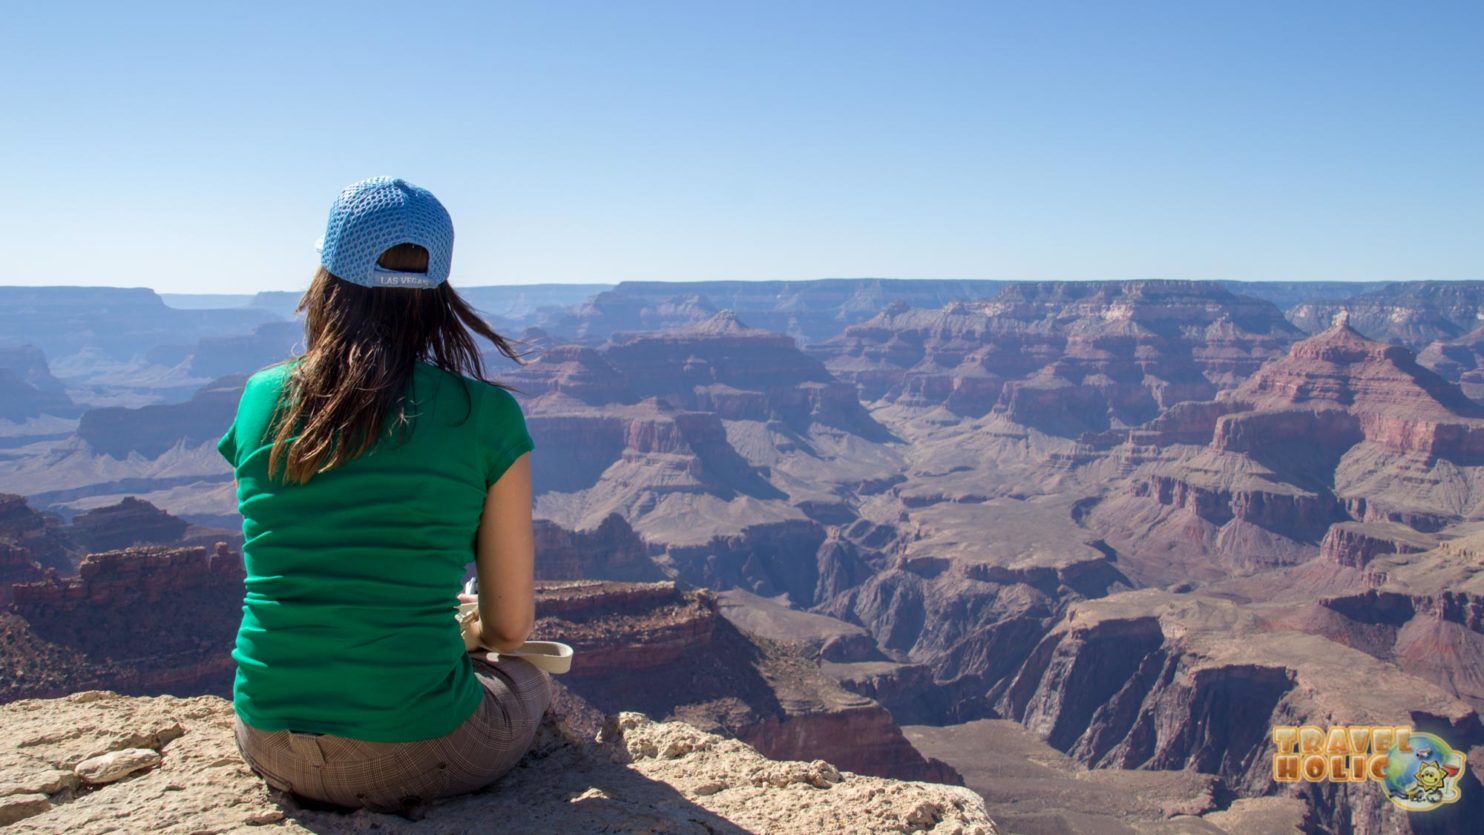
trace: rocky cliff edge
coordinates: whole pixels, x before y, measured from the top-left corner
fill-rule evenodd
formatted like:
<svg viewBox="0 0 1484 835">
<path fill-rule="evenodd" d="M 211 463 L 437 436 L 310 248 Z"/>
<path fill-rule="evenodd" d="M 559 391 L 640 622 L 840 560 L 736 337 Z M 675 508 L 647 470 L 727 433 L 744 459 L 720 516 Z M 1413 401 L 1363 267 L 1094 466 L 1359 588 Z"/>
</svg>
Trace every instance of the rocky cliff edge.
<svg viewBox="0 0 1484 835">
<path fill-rule="evenodd" d="M 484 792 L 436 801 L 405 816 L 305 808 L 292 797 L 268 788 L 243 762 L 233 741 L 231 703 L 218 697 L 130 697 L 94 689 L 55 699 L 26 699 L 0 707 L 0 824 L 15 832 L 96 833 L 126 831 L 173 833 L 315 832 L 460 833 L 498 829 L 505 833 L 598 832 L 734 833 L 917 832 L 990 835 L 999 831 L 986 814 L 982 799 L 965 788 L 858 776 L 822 762 L 772 762 L 746 745 L 675 722 L 656 723 L 636 712 L 613 716 L 595 742 L 577 737 L 562 720 L 549 715 L 532 750 L 513 772 Z"/>
</svg>

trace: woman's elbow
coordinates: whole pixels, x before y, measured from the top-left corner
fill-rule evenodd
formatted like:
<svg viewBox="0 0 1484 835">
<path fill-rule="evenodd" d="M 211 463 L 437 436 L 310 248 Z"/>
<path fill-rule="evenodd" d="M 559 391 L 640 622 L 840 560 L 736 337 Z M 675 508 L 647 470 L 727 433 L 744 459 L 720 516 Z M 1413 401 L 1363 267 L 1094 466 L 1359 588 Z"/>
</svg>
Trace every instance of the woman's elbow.
<svg viewBox="0 0 1484 835">
<path fill-rule="evenodd" d="M 487 647 L 500 652 L 509 652 L 517 649 L 526 642 L 534 626 L 533 618 L 527 618 L 523 624 L 516 625 L 510 624 L 486 624 L 482 636 L 483 642 Z"/>
</svg>

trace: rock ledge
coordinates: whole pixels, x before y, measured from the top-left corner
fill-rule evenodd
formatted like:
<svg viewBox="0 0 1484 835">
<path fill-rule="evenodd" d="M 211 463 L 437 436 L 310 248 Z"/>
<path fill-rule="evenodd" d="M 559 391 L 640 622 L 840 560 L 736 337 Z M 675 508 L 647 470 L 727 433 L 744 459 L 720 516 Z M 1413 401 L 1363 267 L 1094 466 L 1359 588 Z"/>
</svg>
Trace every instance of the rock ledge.
<svg viewBox="0 0 1484 835">
<path fill-rule="evenodd" d="M 597 832 L 738 833 L 917 832 L 991 835 L 999 831 L 987 815 L 982 799 L 967 789 L 928 783 L 896 781 L 842 772 L 825 762 L 772 762 L 741 742 L 710 734 L 679 722 L 656 723 L 635 712 L 611 717 L 596 742 L 577 738 L 562 721 L 548 718 L 529 756 L 490 790 L 431 803 L 411 818 L 361 811 L 351 814 L 304 807 L 292 797 L 268 788 L 242 761 L 233 742 L 231 703 L 219 697 L 130 697 L 94 689 L 55 699 L 28 699 L 0 706 L 0 824 L 15 832 L 162 832 L 464 833 L 494 828 L 506 833 Z M 82 762 L 127 748 L 158 752 L 158 763 L 104 785 L 91 785 L 73 770 Z"/>
</svg>

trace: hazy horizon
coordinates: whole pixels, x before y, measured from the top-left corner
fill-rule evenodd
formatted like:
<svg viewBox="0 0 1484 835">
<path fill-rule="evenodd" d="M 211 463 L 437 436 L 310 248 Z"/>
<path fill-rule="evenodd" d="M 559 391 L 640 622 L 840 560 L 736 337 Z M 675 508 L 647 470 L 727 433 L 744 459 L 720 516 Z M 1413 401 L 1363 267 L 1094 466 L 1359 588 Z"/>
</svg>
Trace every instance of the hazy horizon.
<svg viewBox="0 0 1484 835">
<path fill-rule="evenodd" d="M 961 281 L 1007 283 L 1116 283 L 1142 281 L 1177 281 L 1268 284 L 1326 284 L 1469 283 L 1480 282 L 1484 279 L 1432 279 L 1426 278 L 1391 280 L 1359 279 L 1242 279 L 1157 277 L 1143 276 L 1096 279 L 1064 279 L 988 278 L 953 276 L 908 277 L 904 276 L 821 276 L 806 278 L 627 279 L 618 281 L 593 281 L 501 283 L 466 283 L 450 280 L 456 289 L 519 288 L 585 286 L 613 288 L 621 284 L 639 284 L 648 283 L 673 284 L 747 282 L 764 283 L 796 283 L 820 281 Z M 0 288 L 149 290 L 162 297 L 218 296 L 250 298 L 260 293 L 302 293 L 308 286 L 307 280 L 303 286 L 243 292 L 176 290 L 140 285 L 58 283 L 54 284 L 14 284 L 0 283 Z"/>
</svg>

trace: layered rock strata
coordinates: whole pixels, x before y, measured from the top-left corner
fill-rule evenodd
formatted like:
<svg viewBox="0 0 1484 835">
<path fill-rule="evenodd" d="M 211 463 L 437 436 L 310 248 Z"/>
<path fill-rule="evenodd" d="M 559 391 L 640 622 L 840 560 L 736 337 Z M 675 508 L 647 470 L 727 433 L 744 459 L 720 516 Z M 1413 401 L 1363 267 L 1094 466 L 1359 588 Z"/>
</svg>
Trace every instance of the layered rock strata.
<svg viewBox="0 0 1484 835">
<path fill-rule="evenodd" d="M 168 692 L 181 694 L 229 692 L 234 665 L 230 655 L 241 616 L 243 569 L 240 554 L 220 544 L 213 553 L 202 547 L 176 548 L 156 546 L 93 554 L 82 560 L 78 576 L 65 579 L 50 570 L 43 580 L 12 585 L 12 611 L 0 612 L 0 661 L 11 673 L 0 678 L 0 701 L 58 695 L 98 685 L 134 694 Z"/>
<path fill-rule="evenodd" d="M 891 714 L 874 701 L 844 690 L 820 672 L 807 645 L 750 636 L 717 616 L 717 603 L 711 592 L 682 592 L 672 583 L 632 584 L 589 581 L 539 584 L 537 636 L 569 642 L 578 654 L 564 685 L 603 714 L 635 709 L 657 716 L 683 719 L 705 729 L 737 737 L 774 757 L 825 757 L 855 771 L 906 778 L 958 781 L 952 769 L 924 758 L 907 743 Z"/>
<path fill-rule="evenodd" d="M 979 416 L 995 409 L 1019 424 L 1066 436 L 1144 423 L 1178 402 L 1206 400 L 1243 379 L 1299 335 L 1270 303 L 1233 295 L 1218 286 L 1196 282 L 1147 282 L 1011 284 L 990 301 L 953 303 L 935 312 L 891 304 L 877 316 L 809 349 L 837 376 L 857 384 L 865 401 L 883 400 L 914 406 L 943 405 L 958 415 Z"/>
</svg>

